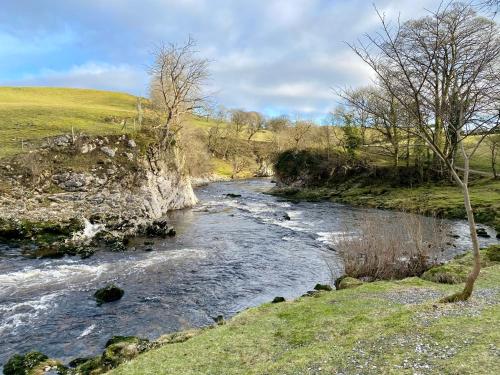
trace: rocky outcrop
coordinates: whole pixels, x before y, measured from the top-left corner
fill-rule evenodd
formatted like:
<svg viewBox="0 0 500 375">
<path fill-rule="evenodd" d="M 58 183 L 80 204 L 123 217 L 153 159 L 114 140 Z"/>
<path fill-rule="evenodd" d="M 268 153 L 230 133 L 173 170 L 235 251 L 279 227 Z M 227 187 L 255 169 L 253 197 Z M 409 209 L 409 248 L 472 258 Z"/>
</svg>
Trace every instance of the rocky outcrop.
<svg viewBox="0 0 500 375">
<path fill-rule="evenodd" d="M 167 156 L 163 162 L 156 161 L 153 166 L 135 141 L 125 136 L 93 137 L 80 136 L 59 136 L 45 141 L 41 149 L 30 154 L 22 155 L 0 163 L 0 179 L 5 185 L 0 186 L 0 237 L 9 240 L 33 241 L 42 248 L 40 256 L 58 256 L 65 253 L 60 245 L 67 246 L 67 253 L 80 253 L 77 246 L 113 246 L 113 250 L 122 250 L 129 237 L 139 234 L 147 234 L 150 225 L 171 210 L 189 207 L 197 203 L 189 177 L 179 171 Z M 69 223 L 79 222 L 77 230 L 71 232 L 55 230 L 59 227 L 69 228 Z M 46 235 L 47 241 L 38 242 L 40 233 Z M 175 234 L 171 227 L 166 226 L 167 234 Z M 26 226 L 36 230 L 26 230 Z M 93 239 L 101 231 L 101 236 Z M 51 232 L 62 235 L 54 236 Z"/>
</svg>

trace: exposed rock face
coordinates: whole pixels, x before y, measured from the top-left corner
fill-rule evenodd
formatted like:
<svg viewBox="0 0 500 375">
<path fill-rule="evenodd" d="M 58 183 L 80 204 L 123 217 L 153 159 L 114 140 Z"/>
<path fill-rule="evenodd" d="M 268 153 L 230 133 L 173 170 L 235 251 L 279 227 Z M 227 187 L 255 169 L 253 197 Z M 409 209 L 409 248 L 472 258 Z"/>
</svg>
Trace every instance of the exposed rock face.
<svg viewBox="0 0 500 375">
<path fill-rule="evenodd" d="M 75 140 L 70 136 L 63 136 L 45 141 L 45 148 L 30 156 L 35 162 L 38 181 L 33 182 L 34 178 L 26 167 L 26 161 L 13 159 L 4 165 L 0 165 L 0 180 L 11 186 L 3 192 L 0 188 L 0 220 L 6 223 L 4 232 L 8 234 L 11 227 L 24 227 L 25 221 L 36 227 L 41 223 L 50 223 L 54 225 L 71 222 L 77 219 L 83 225 L 86 218 L 91 225 L 102 225 L 101 230 L 106 230 L 105 235 L 101 236 L 107 246 L 112 244 L 113 249 L 120 250 L 127 237 L 146 232 L 148 225 L 161 218 L 170 210 L 186 208 L 197 204 L 197 199 L 193 191 L 189 177 L 178 171 L 173 163 L 166 161 L 161 163 L 156 162 L 153 168 L 134 142 L 126 137 L 82 137 Z M 81 233 L 84 237 L 65 236 L 75 241 L 71 242 L 72 253 L 78 253 L 76 243 L 93 241 L 91 237 Z M 59 255 L 58 251 L 45 246 L 44 256 Z M 168 226 L 166 232 L 174 233 Z"/>
</svg>

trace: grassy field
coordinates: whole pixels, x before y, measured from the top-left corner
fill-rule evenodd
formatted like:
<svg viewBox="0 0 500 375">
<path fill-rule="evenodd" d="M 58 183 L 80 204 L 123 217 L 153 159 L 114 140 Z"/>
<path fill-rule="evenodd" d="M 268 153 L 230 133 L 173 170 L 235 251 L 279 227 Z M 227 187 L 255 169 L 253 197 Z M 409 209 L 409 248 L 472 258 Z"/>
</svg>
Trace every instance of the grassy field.
<svg viewBox="0 0 500 375">
<path fill-rule="evenodd" d="M 376 282 L 363 285 L 357 288 L 331 292 L 322 292 L 314 297 L 302 297 L 295 301 L 276 304 L 268 304 L 242 312 L 222 326 L 200 331 L 198 335 L 183 343 L 169 344 L 146 353 L 112 371 L 111 375 L 146 374 L 202 374 L 206 375 L 259 374 L 301 375 L 310 374 L 494 374 L 500 366 L 500 330 L 494 328 L 500 320 L 500 264 L 494 263 L 481 271 L 474 296 L 469 302 L 454 304 L 442 304 L 437 302 L 439 298 L 459 289 L 462 285 L 444 285 L 413 278 L 398 281 Z"/>
<path fill-rule="evenodd" d="M 84 132 L 91 135 L 120 134 L 132 131 L 132 126 L 123 127 L 120 123 L 121 119 L 133 118 L 135 114 L 136 98 L 128 94 L 91 90 L 48 88 L 20 88 L 0 87 L 0 158 L 22 152 L 22 144 L 36 143 L 40 138 L 71 132 L 73 127 L 75 132 Z"/>
<path fill-rule="evenodd" d="M 38 145 L 39 140 L 46 137 L 75 132 L 81 132 L 92 135 L 108 135 L 129 133 L 134 132 L 133 120 L 137 115 L 136 109 L 137 97 L 128 94 L 93 90 L 58 88 L 0 87 L 0 158 L 20 153 Z M 226 160 L 213 159 L 214 172 L 223 176 L 230 177 L 232 173 L 232 167 Z M 206 130 L 216 125 L 213 121 L 194 117 L 188 121 L 187 126 L 192 126 L 199 129 Z M 271 136 L 267 130 L 254 135 L 253 140 L 264 142 L 269 141 Z M 244 170 L 238 177 L 251 177 L 253 173 L 249 170 Z M 123 119 L 127 119 L 127 126 L 122 125 Z M 222 124 L 222 128 L 228 125 Z"/>
</svg>

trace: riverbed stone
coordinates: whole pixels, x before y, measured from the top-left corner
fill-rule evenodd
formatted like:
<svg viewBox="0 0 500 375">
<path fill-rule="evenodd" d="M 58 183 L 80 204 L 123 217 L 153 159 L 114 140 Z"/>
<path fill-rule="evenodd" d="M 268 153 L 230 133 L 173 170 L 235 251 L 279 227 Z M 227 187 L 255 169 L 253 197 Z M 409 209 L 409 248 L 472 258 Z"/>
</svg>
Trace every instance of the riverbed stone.
<svg viewBox="0 0 500 375">
<path fill-rule="evenodd" d="M 315 285 L 314 290 L 319 291 L 332 291 L 333 289 L 330 285 L 324 284 L 319 284 L 319 283 Z"/>
<path fill-rule="evenodd" d="M 479 237 L 487 238 L 490 238 L 490 236 L 487 232 L 485 228 L 478 228 L 477 227 L 476 232 Z"/>
<path fill-rule="evenodd" d="M 227 192 L 226 197 L 231 198 L 238 198 L 243 196 L 240 194 L 232 193 L 228 193 Z"/>
<path fill-rule="evenodd" d="M 120 288 L 113 284 L 110 284 L 105 287 L 98 290 L 94 293 L 94 296 L 96 300 L 99 305 L 103 303 L 113 302 L 119 300 L 123 297 L 124 293 L 123 289 Z"/>
</svg>

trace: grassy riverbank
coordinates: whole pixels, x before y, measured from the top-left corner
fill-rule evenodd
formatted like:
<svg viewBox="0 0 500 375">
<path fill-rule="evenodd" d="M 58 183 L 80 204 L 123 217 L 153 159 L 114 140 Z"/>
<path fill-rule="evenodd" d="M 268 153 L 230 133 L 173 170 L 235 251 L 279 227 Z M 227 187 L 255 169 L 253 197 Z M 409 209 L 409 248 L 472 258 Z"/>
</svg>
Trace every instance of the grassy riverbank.
<svg viewBox="0 0 500 375">
<path fill-rule="evenodd" d="M 145 374 L 291 374 L 435 374 L 492 374 L 500 365 L 500 331 L 493 329 L 500 321 L 500 263 L 492 262 L 483 269 L 474 295 L 470 301 L 456 304 L 437 304 L 439 298 L 459 289 L 462 285 L 444 285 L 413 278 L 403 280 L 364 284 L 358 288 L 320 293 L 314 297 L 303 297 L 291 302 L 268 304 L 242 312 L 222 326 L 201 331 L 187 342 L 169 344 L 146 353 L 112 371 L 112 375 Z"/>
<path fill-rule="evenodd" d="M 294 200 L 329 200 L 335 202 L 368 207 L 413 212 L 427 215 L 453 219 L 465 219 L 466 215 L 463 203 L 462 191 L 454 185 L 436 184 L 431 184 L 414 187 L 392 187 L 389 182 L 373 181 L 366 181 L 361 178 L 349 180 L 332 187 L 326 187 L 295 189 L 277 189 L 272 193 Z M 471 199 L 477 222 L 493 226 L 500 233 L 500 180 L 495 180 L 491 178 L 481 178 L 472 182 L 470 186 Z"/>
</svg>

